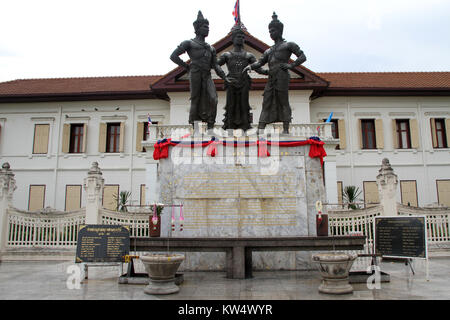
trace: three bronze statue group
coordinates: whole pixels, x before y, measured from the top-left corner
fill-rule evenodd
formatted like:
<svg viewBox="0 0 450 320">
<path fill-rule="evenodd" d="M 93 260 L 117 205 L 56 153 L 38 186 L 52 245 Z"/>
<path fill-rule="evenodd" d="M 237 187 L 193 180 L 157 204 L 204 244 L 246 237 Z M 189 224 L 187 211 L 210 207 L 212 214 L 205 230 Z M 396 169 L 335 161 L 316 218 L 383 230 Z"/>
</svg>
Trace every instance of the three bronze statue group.
<svg viewBox="0 0 450 320">
<path fill-rule="evenodd" d="M 215 86 L 211 76 L 211 69 L 214 69 L 218 76 L 224 80 L 226 91 L 226 102 L 223 129 L 241 129 L 245 131 L 251 128 L 251 123 L 249 99 L 249 92 L 251 85 L 251 79 L 247 71 L 254 70 L 260 74 L 268 75 L 268 80 L 264 90 L 262 109 L 258 125 L 258 133 L 271 123 L 283 122 L 283 134 L 289 134 L 289 125 L 292 119 L 292 112 L 289 103 L 288 89 L 290 80 L 289 70 L 294 68 L 306 61 L 305 55 L 296 43 L 285 41 L 282 36 L 283 32 L 283 25 L 274 12 L 269 27 L 270 38 L 274 41 L 274 45 L 263 53 L 258 62 L 253 54 L 244 50 L 245 34 L 242 24 L 237 22 L 232 29 L 233 50 L 223 53 L 218 59 L 214 47 L 205 42 L 205 38 L 209 35 L 209 23 L 199 10 L 197 20 L 193 23 L 196 36 L 192 39 L 183 41 L 172 53 L 171 60 L 188 71 L 190 83 L 190 97 L 191 103 L 189 117 L 189 124 L 199 121 L 207 123 L 207 129 L 213 129 L 216 120 L 218 98 Z M 184 53 L 188 54 L 191 61 L 189 65 L 179 57 Z M 225 63 L 229 73 L 227 75 L 221 68 Z M 292 53 L 298 58 L 289 64 Z M 268 69 L 262 68 L 268 63 Z"/>
</svg>

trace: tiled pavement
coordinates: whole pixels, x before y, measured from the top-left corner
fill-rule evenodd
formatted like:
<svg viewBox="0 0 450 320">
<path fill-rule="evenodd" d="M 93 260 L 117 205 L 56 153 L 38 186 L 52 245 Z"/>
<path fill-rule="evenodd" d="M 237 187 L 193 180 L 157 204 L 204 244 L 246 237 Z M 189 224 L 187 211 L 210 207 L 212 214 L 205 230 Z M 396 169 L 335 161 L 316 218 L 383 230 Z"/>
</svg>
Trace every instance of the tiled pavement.
<svg viewBox="0 0 450 320">
<path fill-rule="evenodd" d="M 382 271 L 390 275 L 390 283 L 381 283 L 381 289 L 369 290 L 366 284 L 354 284 L 354 293 L 336 296 L 319 293 L 320 276 L 317 271 L 253 271 L 253 279 L 238 280 L 225 278 L 225 272 L 184 272 L 184 281 L 180 286 L 179 293 L 168 295 L 150 295 L 143 293 L 144 284 L 118 284 L 119 267 L 101 267 L 89 268 L 89 279 L 82 282 L 79 289 L 69 289 L 66 282 L 70 275 L 66 269 L 74 263 L 68 262 L 0 262 L 0 299 L 5 300 L 27 299 L 40 300 L 151 300 L 291 300 L 359 299 L 364 300 L 423 299 L 450 300 L 450 258 L 436 258 L 429 260 L 429 280 L 426 279 L 426 262 L 417 259 L 414 267 L 416 272 L 414 276 L 407 265 L 397 262 L 384 262 L 380 264 Z"/>
</svg>

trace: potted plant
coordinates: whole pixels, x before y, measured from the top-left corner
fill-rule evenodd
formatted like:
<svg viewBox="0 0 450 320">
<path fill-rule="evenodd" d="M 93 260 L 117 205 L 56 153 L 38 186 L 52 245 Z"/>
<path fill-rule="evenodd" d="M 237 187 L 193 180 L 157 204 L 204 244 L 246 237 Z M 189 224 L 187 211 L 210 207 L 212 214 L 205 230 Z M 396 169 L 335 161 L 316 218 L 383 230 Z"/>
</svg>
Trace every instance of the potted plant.
<svg viewBox="0 0 450 320">
<path fill-rule="evenodd" d="M 114 200 L 117 205 L 116 210 L 122 212 L 127 212 L 127 205 L 131 196 L 131 192 L 127 191 L 121 191 L 118 197 L 114 193 L 113 198 Z"/>
<path fill-rule="evenodd" d="M 358 199 L 357 199 L 361 193 L 361 192 L 358 187 L 352 186 L 346 186 L 344 189 L 343 196 L 344 200 L 347 204 L 347 208 L 350 209 L 356 210 L 358 207 L 355 203 Z"/>
<path fill-rule="evenodd" d="M 150 206 L 151 214 L 149 218 L 149 233 L 150 237 L 160 237 L 161 229 L 161 218 L 160 216 L 164 207 L 164 204 L 160 203 L 155 203 L 151 205 Z"/>
</svg>

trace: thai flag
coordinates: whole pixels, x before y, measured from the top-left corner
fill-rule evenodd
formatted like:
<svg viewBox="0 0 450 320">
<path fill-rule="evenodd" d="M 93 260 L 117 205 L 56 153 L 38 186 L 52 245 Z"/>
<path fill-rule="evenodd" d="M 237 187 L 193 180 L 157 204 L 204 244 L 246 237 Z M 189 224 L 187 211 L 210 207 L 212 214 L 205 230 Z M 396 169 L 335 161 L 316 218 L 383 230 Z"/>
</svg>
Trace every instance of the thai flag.
<svg viewBox="0 0 450 320">
<path fill-rule="evenodd" d="M 232 13 L 234 17 L 235 23 L 236 24 L 238 23 L 240 19 L 239 6 L 239 0 L 236 0 L 236 1 L 233 13 Z"/>
</svg>

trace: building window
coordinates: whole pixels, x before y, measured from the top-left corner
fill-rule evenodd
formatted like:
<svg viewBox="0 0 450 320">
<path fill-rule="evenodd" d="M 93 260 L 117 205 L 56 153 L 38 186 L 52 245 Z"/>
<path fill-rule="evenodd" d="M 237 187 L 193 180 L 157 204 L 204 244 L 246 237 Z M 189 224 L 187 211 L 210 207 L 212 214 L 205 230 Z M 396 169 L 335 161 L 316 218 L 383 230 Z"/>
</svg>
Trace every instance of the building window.
<svg viewBox="0 0 450 320">
<path fill-rule="evenodd" d="M 436 118 L 437 119 L 431 119 L 432 123 L 433 146 L 435 148 L 447 148 L 448 146 L 446 127 L 445 119 L 441 118 L 440 119 Z"/>
<path fill-rule="evenodd" d="M 30 211 L 34 211 L 39 210 L 44 208 L 45 198 L 45 192 L 46 186 L 44 185 L 30 185 L 29 192 L 29 199 L 28 210 Z"/>
<path fill-rule="evenodd" d="M 447 148 L 448 145 L 446 139 L 446 135 L 445 120 L 443 119 L 435 119 L 437 144 L 437 148 Z"/>
<path fill-rule="evenodd" d="M 48 145 L 50 126 L 49 124 L 36 124 L 35 127 L 34 133 L 33 150 L 33 154 L 47 154 L 48 152 Z"/>
<path fill-rule="evenodd" d="M 118 209 L 119 191 L 119 185 L 104 185 L 103 194 L 103 202 L 102 204 L 104 208 L 115 211 Z"/>
<path fill-rule="evenodd" d="M 84 124 L 72 124 L 70 130 L 70 140 L 69 153 L 82 153 L 83 151 L 84 126 Z"/>
<path fill-rule="evenodd" d="M 343 204 L 343 182 L 341 181 L 337 181 L 337 192 L 338 200 L 338 204 L 341 205 Z"/>
<path fill-rule="evenodd" d="M 139 152 L 146 152 L 146 148 L 142 146 L 142 141 L 146 141 L 148 138 L 148 122 L 137 122 L 136 147 L 136 151 Z M 159 123 L 155 121 L 150 125 L 156 125 Z"/>
<path fill-rule="evenodd" d="M 80 123 L 76 124 L 71 124 L 67 123 L 63 125 L 62 150 L 63 153 L 84 153 L 86 150 L 86 142 L 87 128 L 87 124 Z"/>
<path fill-rule="evenodd" d="M 402 180 L 401 182 L 400 180 L 401 201 L 403 205 L 417 207 L 418 205 L 417 188 L 417 184 L 415 180 Z"/>
<path fill-rule="evenodd" d="M 102 123 L 102 121 L 99 125 L 99 145 L 98 145 L 100 153 L 120 153 L 124 152 L 124 144 L 125 126 L 125 122 L 120 122 Z"/>
<path fill-rule="evenodd" d="M 450 207 L 450 180 L 448 179 L 444 179 L 442 180 L 436 180 L 437 195 L 438 203 L 443 205 L 446 206 Z"/>
<path fill-rule="evenodd" d="M 66 192 L 65 207 L 65 211 L 68 211 L 77 210 L 81 208 L 81 196 L 82 186 L 80 185 L 66 185 Z"/>
<path fill-rule="evenodd" d="M 121 127 L 120 123 L 108 123 L 107 126 L 107 135 L 106 148 L 106 152 L 111 153 L 115 153 L 119 152 L 120 144 L 120 127 Z"/>
<path fill-rule="evenodd" d="M 410 124 L 408 119 L 397 119 L 396 122 L 396 129 L 397 135 L 396 133 L 397 141 L 397 147 L 400 149 L 409 149 L 412 147 L 411 146 Z"/>
<path fill-rule="evenodd" d="M 145 205 L 145 188 L 146 188 L 145 184 L 141 184 L 140 187 L 140 204 L 141 206 Z"/>
<path fill-rule="evenodd" d="M 378 187 L 376 181 L 363 181 L 364 199 L 365 205 L 369 207 L 379 203 L 379 196 Z"/>
<path fill-rule="evenodd" d="M 376 140 L 375 125 L 375 121 L 372 119 L 362 119 L 361 122 L 362 145 L 362 149 L 376 149 Z"/>
<path fill-rule="evenodd" d="M 331 119 L 332 127 L 331 125 L 332 137 L 335 139 L 339 139 L 339 131 L 340 131 L 338 119 Z M 335 149 L 338 150 L 340 149 L 340 145 L 337 145 Z M 322 120 L 325 122 L 326 120 L 327 119 Z"/>
<path fill-rule="evenodd" d="M 148 138 L 148 122 L 144 122 L 144 128 L 143 139 L 145 142 Z M 156 125 L 159 123 L 156 121 L 152 121 L 152 124 L 150 125 Z M 146 148 L 144 147 L 142 147 L 143 151 L 146 152 Z"/>
</svg>

